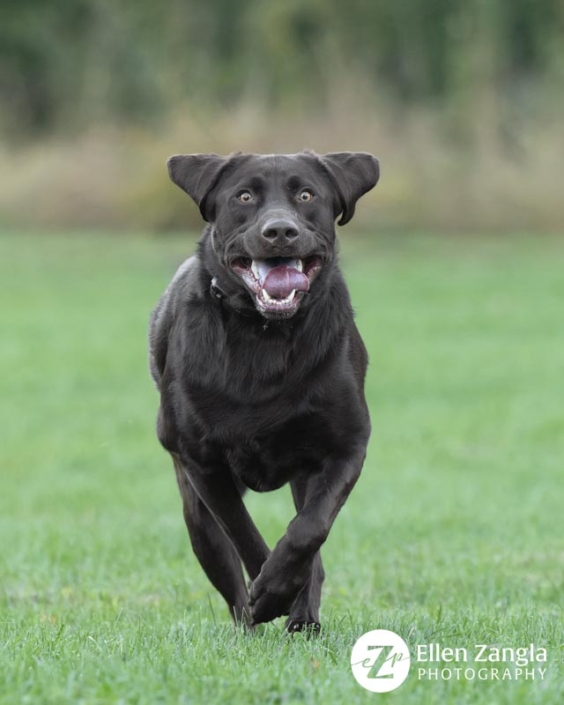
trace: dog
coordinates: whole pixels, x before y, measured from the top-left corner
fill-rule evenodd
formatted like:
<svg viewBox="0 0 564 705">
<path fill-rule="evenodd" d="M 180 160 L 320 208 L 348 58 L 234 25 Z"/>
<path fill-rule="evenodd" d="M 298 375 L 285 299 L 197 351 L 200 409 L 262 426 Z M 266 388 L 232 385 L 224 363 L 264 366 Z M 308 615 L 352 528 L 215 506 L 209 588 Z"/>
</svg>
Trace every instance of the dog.
<svg viewBox="0 0 564 705">
<path fill-rule="evenodd" d="M 320 630 L 319 611 L 324 574 L 320 552 L 335 519 L 361 473 L 370 432 L 370 419 L 363 388 L 368 356 L 354 321 L 349 293 L 337 261 L 335 222 L 343 226 L 352 219 L 358 199 L 375 186 L 379 178 L 379 162 L 369 153 L 340 152 L 321 155 L 308 151 L 293 155 L 199 154 L 173 156 L 167 161 L 170 179 L 194 200 L 207 224 L 194 255 L 182 264 L 152 313 L 150 321 L 150 370 L 161 396 L 156 429 L 159 441 L 172 457 L 192 548 L 209 580 L 224 598 L 235 622 L 253 626 L 285 615 L 287 631 Z M 275 490 L 289 482 L 297 513 L 274 548 L 270 550 L 247 511 L 242 498 L 247 488 L 261 493 Z M 248 590 L 242 567 L 250 579 Z"/>
</svg>

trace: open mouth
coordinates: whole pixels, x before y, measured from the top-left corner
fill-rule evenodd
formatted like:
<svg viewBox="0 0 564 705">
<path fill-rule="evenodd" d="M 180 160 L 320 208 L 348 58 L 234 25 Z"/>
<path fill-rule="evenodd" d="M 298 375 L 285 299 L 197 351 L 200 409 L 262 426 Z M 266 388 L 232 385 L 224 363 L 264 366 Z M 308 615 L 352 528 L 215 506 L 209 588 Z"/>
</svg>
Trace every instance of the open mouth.
<svg viewBox="0 0 564 705">
<path fill-rule="evenodd" d="M 276 257 L 264 259 L 253 259 L 245 257 L 240 257 L 232 261 L 230 266 L 237 275 L 241 277 L 249 290 L 254 294 L 257 307 L 264 316 L 272 314 L 282 317 L 289 317 L 295 313 L 303 297 L 309 290 L 311 283 L 321 268 L 321 258 L 317 256 L 310 256 L 303 259 L 290 257 Z"/>
</svg>

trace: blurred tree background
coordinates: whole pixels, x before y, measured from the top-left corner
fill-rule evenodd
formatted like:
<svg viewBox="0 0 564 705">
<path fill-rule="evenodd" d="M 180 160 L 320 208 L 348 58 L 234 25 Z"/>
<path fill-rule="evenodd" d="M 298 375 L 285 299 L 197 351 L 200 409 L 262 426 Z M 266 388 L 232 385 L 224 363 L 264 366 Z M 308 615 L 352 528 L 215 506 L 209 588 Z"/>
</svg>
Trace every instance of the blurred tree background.
<svg viewBox="0 0 564 705">
<path fill-rule="evenodd" d="M 197 219 L 167 180 L 163 162 L 172 151 L 274 151 L 362 149 L 376 153 L 382 161 L 382 181 L 363 213 L 366 225 L 376 217 L 388 227 L 519 229 L 559 230 L 564 216 L 564 200 L 561 196 L 564 156 L 564 0 L 312 0 L 306 3 L 295 0 L 170 0 L 164 3 L 142 0 L 3 0 L 0 9 L 0 222 L 32 225 L 173 228 Z"/>
</svg>

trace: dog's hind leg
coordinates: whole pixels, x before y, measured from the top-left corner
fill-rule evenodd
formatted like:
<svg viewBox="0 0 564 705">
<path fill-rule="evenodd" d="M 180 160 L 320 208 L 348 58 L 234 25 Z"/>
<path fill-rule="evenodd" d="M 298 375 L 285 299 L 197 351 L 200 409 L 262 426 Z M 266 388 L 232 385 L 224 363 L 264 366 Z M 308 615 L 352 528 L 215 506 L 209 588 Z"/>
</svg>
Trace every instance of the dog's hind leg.
<svg viewBox="0 0 564 705">
<path fill-rule="evenodd" d="M 194 553 L 212 584 L 220 593 L 226 601 L 234 621 L 247 625 L 251 624 L 247 589 L 240 559 L 233 545 L 191 485 L 179 459 L 173 455 L 173 459 L 179 488 L 183 503 L 183 513 Z"/>
<path fill-rule="evenodd" d="M 319 612 L 322 586 L 325 576 L 319 550 L 312 561 L 311 574 L 309 579 L 297 597 L 292 605 L 289 616 L 285 624 L 287 631 L 292 632 L 307 630 L 320 631 Z M 306 483 L 299 477 L 290 482 L 294 503 L 298 511 L 303 507 L 306 494 Z"/>
</svg>

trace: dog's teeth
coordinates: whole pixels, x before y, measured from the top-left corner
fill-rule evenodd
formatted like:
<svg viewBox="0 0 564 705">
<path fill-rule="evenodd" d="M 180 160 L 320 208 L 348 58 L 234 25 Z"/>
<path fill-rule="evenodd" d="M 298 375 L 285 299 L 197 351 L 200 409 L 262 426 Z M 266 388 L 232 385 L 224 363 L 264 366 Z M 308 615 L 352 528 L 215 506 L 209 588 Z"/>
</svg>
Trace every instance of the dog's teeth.
<svg viewBox="0 0 564 705">
<path fill-rule="evenodd" d="M 260 278 L 258 266 L 255 260 L 253 258 L 252 262 L 251 267 L 253 274 L 257 280 L 260 280 Z"/>
<path fill-rule="evenodd" d="M 298 262 L 297 267 L 296 267 L 300 272 L 303 271 L 303 260 L 300 259 L 296 262 Z"/>
<path fill-rule="evenodd" d="M 272 297 L 265 289 L 261 289 L 262 297 L 264 301 L 269 303 L 275 306 L 282 306 L 291 303 L 293 299 L 297 289 L 292 290 L 288 296 L 280 299 Z"/>
</svg>

